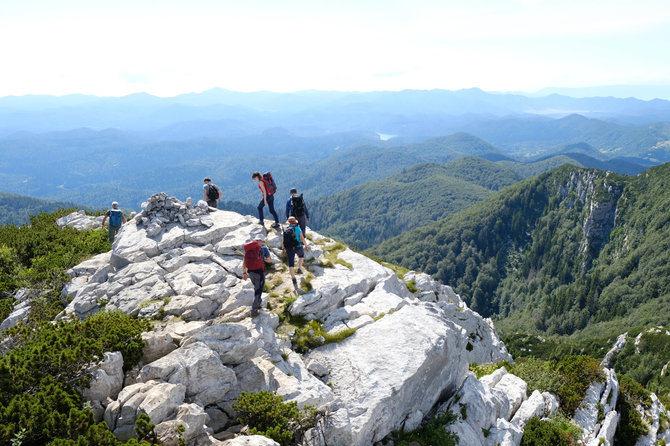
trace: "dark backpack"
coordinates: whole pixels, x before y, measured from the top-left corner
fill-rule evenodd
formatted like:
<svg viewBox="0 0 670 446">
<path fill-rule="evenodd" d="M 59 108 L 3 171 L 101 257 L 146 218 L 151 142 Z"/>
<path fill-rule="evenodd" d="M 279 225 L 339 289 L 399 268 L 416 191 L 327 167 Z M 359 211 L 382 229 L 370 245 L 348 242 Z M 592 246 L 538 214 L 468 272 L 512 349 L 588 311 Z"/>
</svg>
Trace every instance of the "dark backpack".
<svg viewBox="0 0 670 446">
<path fill-rule="evenodd" d="M 117 209 L 110 209 L 109 213 L 109 222 L 110 226 L 121 226 L 122 224 L 122 211 Z"/>
<path fill-rule="evenodd" d="M 292 250 L 297 248 L 299 243 L 296 237 L 295 228 L 289 225 L 283 232 L 283 243 L 284 249 L 288 250 Z"/>
<path fill-rule="evenodd" d="M 207 199 L 212 200 L 216 201 L 219 197 L 219 191 L 216 185 L 212 184 L 208 185 L 207 194 Z"/>
<path fill-rule="evenodd" d="M 265 187 L 267 195 L 273 195 L 276 191 L 277 189 L 276 184 L 270 172 L 267 172 L 263 174 L 262 179 L 265 185 Z"/>
<path fill-rule="evenodd" d="M 301 217 L 305 215 L 305 205 L 303 197 L 303 194 L 300 194 L 300 196 L 291 198 L 292 202 L 292 215 L 296 217 Z"/>
<path fill-rule="evenodd" d="M 255 241 L 245 243 L 244 248 L 245 255 L 244 256 L 244 264 L 248 270 L 255 270 L 264 269 L 264 261 L 261 252 L 261 245 Z"/>
</svg>

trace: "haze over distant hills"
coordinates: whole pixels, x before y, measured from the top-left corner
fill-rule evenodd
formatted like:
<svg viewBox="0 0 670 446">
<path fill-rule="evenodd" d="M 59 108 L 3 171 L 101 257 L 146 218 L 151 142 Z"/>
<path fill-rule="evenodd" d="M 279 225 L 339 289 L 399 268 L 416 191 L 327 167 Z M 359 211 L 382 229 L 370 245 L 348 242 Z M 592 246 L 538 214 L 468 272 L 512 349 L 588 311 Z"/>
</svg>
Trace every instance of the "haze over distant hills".
<svg viewBox="0 0 670 446">
<path fill-rule="evenodd" d="M 20 131 L 51 131 L 87 127 L 95 129 L 114 128 L 151 133 L 180 122 L 209 121 L 223 121 L 236 128 L 237 132 L 247 133 L 273 127 L 285 127 L 294 132 L 309 132 L 377 131 L 390 134 L 423 138 L 453 133 L 468 122 L 511 115 L 529 115 L 562 116 L 572 113 L 639 124 L 670 120 L 670 102 L 663 100 L 644 101 L 639 99 L 606 97 L 578 98 L 553 94 L 541 97 L 532 97 L 515 94 L 494 94 L 475 89 L 453 91 L 441 90 L 408 90 L 396 92 L 337 92 L 305 91 L 293 93 L 278 93 L 266 92 L 242 93 L 213 88 L 205 92 L 162 98 L 144 94 L 136 94 L 118 98 L 74 95 L 60 97 L 44 96 L 0 97 L 0 135 Z"/>
<path fill-rule="evenodd" d="M 573 88 L 562 88 L 554 87 L 544 88 L 536 92 L 528 95 L 533 96 L 544 96 L 552 94 L 556 94 L 574 97 L 610 97 L 627 98 L 632 97 L 644 100 L 663 99 L 670 100 L 670 85 L 613 85 L 609 86 L 600 86 Z"/>
<path fill-rule="evenodd" d="M 574 98 L 556 95 L 536 98 L 521 95 L 487 93 L 479 89 L 353 93 L 349 92 L 242 93 L 216 89 L 205 92 L 168 98 L 139 94 L 116 98 L 75 95 L 61 97 L 31 96 L 0 98 L 0 181 L 2 191 L 105 207 L 114 199 L 136 209 L 156 189 L 184 199 L 189 196 L 200 199 L 203 176 L 211 176 L 224 192 L 224 199 L 254 206 L 259 193 L 250 178 L 253 171 L 273 171 L 282 195 L 294 186 L 305 192 L 308 199 L 315 200 L 372 180 L 383 179 L 420 162 L 444 163 L 459 157 L 473 155 L 508 164 L 523 177 L 552 168 L 560 161 L 610 169 L 631 175 L 670 159 L 670 101 L 606 98 Z M 383 140 L 378 134 L 393 135 Z"/>
</svg>

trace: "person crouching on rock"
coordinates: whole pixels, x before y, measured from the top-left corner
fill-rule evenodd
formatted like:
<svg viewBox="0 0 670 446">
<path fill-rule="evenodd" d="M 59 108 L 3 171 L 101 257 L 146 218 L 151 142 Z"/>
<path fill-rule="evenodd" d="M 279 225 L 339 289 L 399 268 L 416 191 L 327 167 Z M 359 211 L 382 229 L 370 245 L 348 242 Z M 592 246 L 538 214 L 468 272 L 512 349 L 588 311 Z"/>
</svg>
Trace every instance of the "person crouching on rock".
<svg viewBox="0 0 670 446">
<path fill-rule="evenodd" d="M 243 280 L 250 279 L 254 287 L 254 300 L 252 306 L 251 316 L 254 317 L 259 314 L 261 305 L 261 298 L 265 282 L 265 274 L 264 270 L 265 264 L 265 259 L 270 259 L 270 254 L 268 248 L 264 246 L 264 239 L 262 235 L 257 235 L 253 241 L 249 242 L 244 245 Z"/>
</svg>

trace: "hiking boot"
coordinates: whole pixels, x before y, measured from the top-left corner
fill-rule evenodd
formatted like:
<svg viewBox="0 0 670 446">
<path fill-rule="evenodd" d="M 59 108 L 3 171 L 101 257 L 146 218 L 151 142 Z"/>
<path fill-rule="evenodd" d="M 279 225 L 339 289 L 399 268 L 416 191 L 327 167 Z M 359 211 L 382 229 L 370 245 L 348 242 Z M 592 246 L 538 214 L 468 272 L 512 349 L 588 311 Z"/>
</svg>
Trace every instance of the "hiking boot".
<svg viewBox="0 0 670 446">
<path fill-rule="evenodd" d="M 271 227 L 276 229 L 280 227 L 280 224 L 277 222 L 275 222 Z"/>
<path fill-rule="evenodd" d="M 260 314 L 260 310 L 252 310 L 251 312 L 251 316 L 252 318 L 258 316 Z"/>
<path fill-rule="evenodd" d="M 260 220 L 259 219 L 258 224 L 264 226 L 264 221 Z"/>
<path fill-rule="evenodd" d="M 300 266 L 297 270 L 297 274 L 302 274 L 303 272 L 301 267 Z"/>
</svg>

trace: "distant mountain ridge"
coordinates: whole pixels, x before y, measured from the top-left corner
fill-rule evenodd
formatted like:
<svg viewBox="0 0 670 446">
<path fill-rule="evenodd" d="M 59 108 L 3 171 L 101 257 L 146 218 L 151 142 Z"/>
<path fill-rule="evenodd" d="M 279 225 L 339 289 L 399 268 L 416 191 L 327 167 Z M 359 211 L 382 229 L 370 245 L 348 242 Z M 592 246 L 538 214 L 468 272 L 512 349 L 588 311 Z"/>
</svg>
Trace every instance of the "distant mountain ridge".
<svg viewBox="0 0 670 446">
<path fill-rule="evenodd" d="M 670 120 L 670 101 L 661 100 L 645 101 L 632 98 L 574 98 L 555 94 L 543 97 L 530 97 L 517 94 L 496 94 L 474 89 L 452 91 L 442 90 L 407 90 L 396 92 L 336 92 L 306 91 L 294 93 L 276 93 L 268 92 L 240 93 L 216 88 L 205 92 L 162 98 L 144 94 L 136 94 L 117 98 L 75 95 L 61 97 L 45 96 L 0 97 L 0 135 L 24 130 L 42 132 L 84 127 L 102 129 L 111 127 L 136 131 L 152 131 L 185 121 L 237 120 L 256 123 L 263 127 L 281 126 L 293 129 L 312 125 L 326 131 L 381 131 L 391 134 L 416 134 L 421 131 L 426 138 L 426 128 L 447 123 L 458 116 L 479 115 L 483 117 L 515 115 L 550 115 L 557 116 L 575 113 L 591 116 L 605 117 L 649 123 L 657 121 Z M 452 128 L 448 133 L 459 131 Z"/>
</svg>

